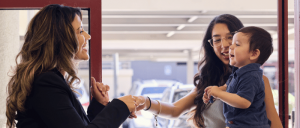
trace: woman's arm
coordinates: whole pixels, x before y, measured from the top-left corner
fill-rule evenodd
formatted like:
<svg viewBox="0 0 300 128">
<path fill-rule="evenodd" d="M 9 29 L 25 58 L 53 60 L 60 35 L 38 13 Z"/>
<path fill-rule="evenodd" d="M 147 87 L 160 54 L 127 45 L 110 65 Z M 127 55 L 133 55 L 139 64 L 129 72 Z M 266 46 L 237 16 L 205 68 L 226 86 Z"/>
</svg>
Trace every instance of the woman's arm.
<svg viewBox="0 0 300 128">
<path fill-rule="evenodd" d="M 170 103 L 160 102 L 161 104 L 161 111 L 159 115 L 160 117 L 167 118 L 171 119 L 179 117 L 181 114 L 191 109 L 194 105 L 194 100 L 197 95 L 197 90 L 195 87 L 191 92 L 179 100 L 174 103 Z M 146 111 L 148 111 L 157 115 L 160 109 L 160 106 L 158 102 L 154 100 L 151 100 L 151 106 L 149 110 Z M 147 97 L 139 96 L 139 98 L 144 98 L 146 99 L 146 103 L 138 108 L 137 110 L 145 109 L 149 108 L 150 102 L 148 98 Z"/>
<path fill-rule="evenodd" d="M 123 123 L 130 113 L 128 108 L 125 102 L 121 100 L 115 99 L 109 104 L 92 120 L 90 124 L 87 120 L 84 119 L 85 114 L 80 107 L 80 103 L 76 101 L 75 95 L 73 93 L 69 88 L 69 86 L 65 83 L 64 79 L 53 73 L 49 72 L 50 73 L 45 73 L 35 80 L 34 88 L 33 88 L 31 96 L 32 98 L 32 104 L 34 111 L 38 114 L 39 118 L 47 127 L 60 128 L 79 128 L 112 127 L 119 127 Z M 134 102 L 132 99 L 132 106 L 134 106 Z"/>
<path fill-rule="evenodd" d="M 90 105 L 88 107 L 87 111 L 87 115 L 90 121 L 92 121 L 98 114 L 99 113 L 104 109 L 106 105 L 104 105 L 100 103 L 93 97 L 91 101 L 90 100 Z"/>
<path fill-rule="evenodd" d="M 271 89 L 268 78 L 265 76 L 263 76 L 264 83 L 265 87 L 265 101 L 264 99 L 266 106 L 266 110 L 268 119 L 271 121 L 271 128 L 283 128 L 280 120 L 275 108 L 273 97 Z"/>
</svg>

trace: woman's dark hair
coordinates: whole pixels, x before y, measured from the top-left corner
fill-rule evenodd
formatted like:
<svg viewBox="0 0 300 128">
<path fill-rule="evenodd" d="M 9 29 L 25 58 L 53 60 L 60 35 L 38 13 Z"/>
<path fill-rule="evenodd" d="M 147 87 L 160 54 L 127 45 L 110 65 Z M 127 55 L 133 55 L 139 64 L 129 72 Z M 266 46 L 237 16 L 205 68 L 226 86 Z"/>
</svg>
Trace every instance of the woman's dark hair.
<svg viewBox="0 0 300 128">
<path fill-rule="evenodd" d="M 55 68 L 59 70 L 63 70 L 67 73 L 66 80 L 71 89 L 75 92 L 73 85 L 73 83 L 79 80 L 76 73 L 76 68 L 73 60 L 78 50 L 78 40 L 73 27 L 72 24 L 76 15 L 80 16 L 81 19 L 83 17 L 79 8 L 75 8 L 54 4 L 56 5 L 49 5 L 41 9 L 33 18 L 28 26 L 28 29 L 25 36 L 25 41 L 20 52 L 18 54 L 16 58 L 16 65 L 14 73 L 11 78 L 8 84 L 8 96 L 6 102 L 6 106 L 7 126 L 11 128 L 15 126 L 15 120 L 17 112 L 25 112 L 25 107 L 24 107 L 27 96 L 30 95 L 34 78 L 43 72 L 46 72 Z"/>
<path fill-rule="evenodd" d="M 225 64 L 218 58 L 210 44 L 209 45 L 208 39 L 212 39 L 212 31 L 215 24 L 221 23 L 226 24 L 230 32 L 233 32 L 238 30 L 243 27 L 243 25 L 241 21 L 236 17 L 232 15 L 228 14 L 221 14 L 223 15 L 216 16 L 210 23 L 203 38 L 201 50 L 203 50 L 204 54 L 203 58 L 199 61 L 198 66 L 199 71 L 194 77 L 194 85 L 196 86 L 197 90 L 197 95 L 194 101 L 195 105 L 196 103 L 196 109 L 192 110 L 190 114 L 193 115 L 188 119 L 192 121 L 195 126 L 200 127 L 205 127 L 204 124 L 204 119 L 202 115 L 203 111 L 208 108 L 209 105 L 204 104 L 202 97 L 204 93 L 204 89 L 209 86 L 214 85 L 220 86 L 224 85 L 228 78 L 231 72 L 231 68 L 227 65 Z"/>
</svg>

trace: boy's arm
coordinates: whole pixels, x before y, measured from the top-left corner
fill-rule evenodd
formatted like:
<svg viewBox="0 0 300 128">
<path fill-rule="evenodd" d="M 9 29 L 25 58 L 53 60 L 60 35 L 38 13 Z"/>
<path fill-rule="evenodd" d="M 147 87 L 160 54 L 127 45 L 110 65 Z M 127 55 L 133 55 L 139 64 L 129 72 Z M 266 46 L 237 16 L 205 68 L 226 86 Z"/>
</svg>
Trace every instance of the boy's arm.
<svg viewBox="0 0 300 128">
<path fill-rule="evenodd" d="M 219 86 L 218 88 L 223 91 L 226 91 L 227 87 L 227 84 L 222 85 L 224 86 Z M 211 89 L 213 87 L 217 87 L 215 86 L 209 86 L 205 88 L 204 93 L 208 93 L 206 92 Z"/>
<path fill-rule="evenodd" d="M 242 109 L 246 109 L 250 107 L 251 103 L 251 102 L 244 98 L 239 96 L 239 95 L 231 93 L 224 91 L 220 92 L 222 93 L 217 94 L 217 97 L 224 102 L 233 107 Z"/>
<path fill-rule="evenodd" d="M 225 85 L 219 87 L 222 91 L 226 91 L 227 87 L 227 84 L 223 84 Z"/>
<path fill-rule="evenodd" d="M 211 87 L 207 92 L 209 96 L 210 98 L 210 96 L 214 96 L 214 97 L 218 98 L 229 105 L 233 107 L 243 109 L 248 109 L 246 108 L 250 107 L 251 103 L 250 101 L 244 98 L 239 96 L 239 95 L 227 92 L 222 90 L 226 86 L 222 86 L 222 88 L 214 86 L 215 87 Z"/>
</svg>

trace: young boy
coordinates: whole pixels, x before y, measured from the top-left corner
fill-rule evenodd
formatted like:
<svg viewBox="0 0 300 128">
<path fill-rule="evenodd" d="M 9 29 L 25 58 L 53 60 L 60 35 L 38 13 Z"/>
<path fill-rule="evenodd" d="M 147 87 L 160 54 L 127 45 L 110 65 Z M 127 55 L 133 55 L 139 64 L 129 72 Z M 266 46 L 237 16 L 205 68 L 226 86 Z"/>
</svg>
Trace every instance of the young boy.
<svg viewBox="0 0 300 128">
<path fill-rule="evenodd" d="M 206 104 L 210 99 L 208 98 L 212 96 L 221 100 L 224 102 L 223 110 L 226 121 L 226 127 L 233 128 L 270 128 L 270 122 L 267 117 L 265 108 L 264 97 L 265 99 L 264 88 L 263 73 L 260 67 L 269 57 L 273 51 L 272 40 L 271 36 L 268 32 L 261 28 L 255 27 L 245 27 L 241 29 L 234 35 L 232 44 L 229 49 L 230 59 L 230 65 L 233 66 L 233 71 L 225 85 L 220 87 L 214 86 L 210 86 L 205 89 L 205 95 L 208 94 L 202 98 Z"/>
</svg>

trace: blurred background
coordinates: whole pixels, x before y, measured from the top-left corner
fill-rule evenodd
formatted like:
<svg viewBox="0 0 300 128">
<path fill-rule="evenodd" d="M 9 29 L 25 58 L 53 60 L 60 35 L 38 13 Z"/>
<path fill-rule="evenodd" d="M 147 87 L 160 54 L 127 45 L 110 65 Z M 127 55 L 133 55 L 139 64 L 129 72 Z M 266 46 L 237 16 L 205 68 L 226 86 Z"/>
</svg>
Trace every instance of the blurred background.
<svg viewBox="0 0 300 128">
<path fill-rule="evenodd" d="M 102 82 L 110 86 L 110 90 L 109 95 L 111 99 L 129 94 L 134 95 L 145 95 L 158 100 L 172 103 L 184 96 L 194 87 L 193 82 L 193 76 L 198 72 L 197 65 L 202 56 L 200 49 L 203 36 L 209 23 L 215 16 L 226 13 L 235 15 L 243 22 L 244 26 L 257 26 L 266 29 L 272 36 L 275 50 L 267 62 L 262 67 L 264 73 L 269 79 L 273 93 L 276 108 L 278 109 L 278 82 L 277 63 L 278 59 L 277 42 L 277 1 L 271 0 L 201 0 L 128 0 L 102 0 L 102 20 L 102 55 L 97 56 L 102 59 Z M 294 95 L 294 0 L 289 0 L 288 22 L 289 46 L 289 113 L 292 114 L 295 100 Z M 78 91 L 82 94 L 77 96 L 86 109 L 89 104 L 89 61 L 80 62 L 78 73 L 82 81 L 78 87 Z M 152 114 L 142 111 L 137 114 L 139 119 L 131 120 L 126 120 L 123 127 L 136 128 L 144 128 L 155 127 Z M 19 10 L 19 24 L 20 46 L 22 46 L 28 23 L 38 10 Z M 184 114 L 178 120 L 170 120 L 159 118 L 157 127 L 170 128 L 189 127 L 185 121 L 188 117 Z M 83 14 L 83 24 L 84 28 L 88 33 L 89 27 L 89 14 L 87 10 L 82 10 Z M 289 126 L 293 127 L 292 117 Z M 91 35 L 91 37 L 96 36 L 100 35 Z"/>
</svg>

